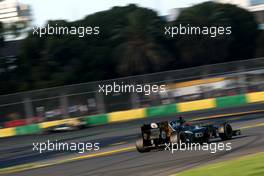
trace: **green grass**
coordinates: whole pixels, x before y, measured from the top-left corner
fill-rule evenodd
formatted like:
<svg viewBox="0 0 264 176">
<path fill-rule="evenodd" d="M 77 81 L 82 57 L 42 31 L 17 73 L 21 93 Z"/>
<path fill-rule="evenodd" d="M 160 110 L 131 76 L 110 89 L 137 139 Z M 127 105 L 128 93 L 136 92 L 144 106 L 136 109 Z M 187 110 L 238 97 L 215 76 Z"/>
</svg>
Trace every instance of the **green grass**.
<svg viewBox="0 0 264 176">
<path fill-rule="evenodd" d="M 182 173 L 175 174 L 175 176 L 264 176 L 264 151 L 263 153 L 259 153 L 252 155 L 247 156 L 236 159 L 218 163 L 196 168 L 181 172 Z"/>
</svg>

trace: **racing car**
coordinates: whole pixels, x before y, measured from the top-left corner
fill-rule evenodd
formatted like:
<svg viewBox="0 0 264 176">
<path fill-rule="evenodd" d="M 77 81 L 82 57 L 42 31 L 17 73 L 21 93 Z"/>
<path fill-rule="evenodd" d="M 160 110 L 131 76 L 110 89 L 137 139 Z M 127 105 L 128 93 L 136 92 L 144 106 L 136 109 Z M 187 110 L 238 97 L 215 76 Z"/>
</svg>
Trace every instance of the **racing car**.
<svg viewBox="0 0 264 176">
<path fill-rule="evenodd" d="M 219 138 L 224 141 L 224 140 L 228 140 L 232 138 L 232 136 L 240 135 L 242 131 L 238 130 L 233 130 L 231 125 L 227 121 L 219 124 L 214 124 L 193 125 L 189 122 L 187 122 L 180 116 L 179 119 L 168 122 L 168 121 L 159 122 L 159 123 L 144 124 L 141 128 L 141 133 L 140 137 L 136 141 L 136 147 L 138 151 L 142 153 L 145 152 L 149 152 L 151 149 L 163 147 L 167 143 L 199 143 L 201 144 L 210 142 L 210 139 Z"/>
<path fill-rule="evenodd" d="M 42 132 L 42 134 L 47 134 L 55 132 L 60 132 L 73 131 L 77 130 L 82 129 L 85 127 L 85 122 L 82 121 L 82 120 L 75 118 L 69 119 L 71 118 L 67 119 L 60 120 L 58 124 L 54 123 L 54 121 L 49 122 L 52 124 L 47 128 L 44 128 Z"/>
</svg>

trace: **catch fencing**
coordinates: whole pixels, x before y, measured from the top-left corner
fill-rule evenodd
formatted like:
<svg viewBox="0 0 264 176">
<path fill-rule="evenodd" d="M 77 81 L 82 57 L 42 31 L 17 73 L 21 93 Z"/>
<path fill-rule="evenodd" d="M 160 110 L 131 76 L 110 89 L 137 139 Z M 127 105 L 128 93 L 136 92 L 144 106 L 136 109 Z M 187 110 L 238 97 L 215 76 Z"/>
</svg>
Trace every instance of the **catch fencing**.
<svg viewBox="0 0 264 176">
<path fill-rule="evenodd" d="M 48 121 L 74 117 L 94 115 L 99 114 L 103 114 L 111 112 L 139 108 L 143 108 L 169 104 L 227 96 L 244 94 L 252 92 L 260 92 L 264 90 L 264 58 L 253 59 L 233 62 L 210 65 L 163 72 L 122 78 L 110 80 L 78 84 L 24 92 L 0 96 L 0 127 L 4 127 L 10 121 L 20 124 L 22 119 L 28 123 Z M 147 95 L 135 92 L 125 93 L 120 92 L 116 93 L 113 92 L 107 95 L 99 91 L 99 85 L 110 85 L 114 82 L 118 84 L 141 85 L 166 85 L 166 92 L 158 92 Z"/>
</svg>

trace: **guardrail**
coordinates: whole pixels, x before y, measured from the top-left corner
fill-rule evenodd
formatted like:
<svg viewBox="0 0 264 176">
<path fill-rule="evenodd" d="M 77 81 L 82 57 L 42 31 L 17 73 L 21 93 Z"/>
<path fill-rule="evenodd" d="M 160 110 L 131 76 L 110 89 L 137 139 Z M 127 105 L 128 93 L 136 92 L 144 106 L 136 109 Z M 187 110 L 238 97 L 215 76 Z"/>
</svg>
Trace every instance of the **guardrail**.
<svg viewBox="0 0 264 176">
<path fill-rule="evenodd" d="M 85 121 L 87 126 L 94 126 L 111 123 L 140 119 L 157 117 L 158 116 L 164 116 L 171 115 L 183 112 L 188 112 L 192 111 L 208 109 L 229 107 L 243 105 L 251 103 L 264 102 L 264 92 L 252 92 L 254 93 L 241 94 L 237 95 L 214 98 L 185 102 L 171 104 L 152 107 L 142 108 L 123 111 L 111 112 L 111 113 L 88 116 L 82 117 Z M 0 129 L 0 138 L 20 135 L 24 135 L 41 133 L 42 129 L 54 126 L 65 123 L 66 118 L 63 120 L 59 120 L 28 125 L 17 127 L 8 128 Z"/>
</svg>

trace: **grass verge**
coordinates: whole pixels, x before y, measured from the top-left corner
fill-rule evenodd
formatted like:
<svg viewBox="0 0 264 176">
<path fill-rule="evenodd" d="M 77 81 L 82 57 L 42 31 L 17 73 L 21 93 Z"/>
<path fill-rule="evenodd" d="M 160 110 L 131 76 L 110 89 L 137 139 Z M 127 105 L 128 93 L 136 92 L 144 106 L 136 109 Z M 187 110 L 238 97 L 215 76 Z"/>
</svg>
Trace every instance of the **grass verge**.
<svg viewBox="0 0 264 176">
<path fill-rule="evenodd" d="M 252 155 L 245 156 L 237 159 L 222 162 L 208 165 L 188 170 L 176 174 L 173 176 L 264 176 L 264 152 L 263 152 Z"/>
</svg>

